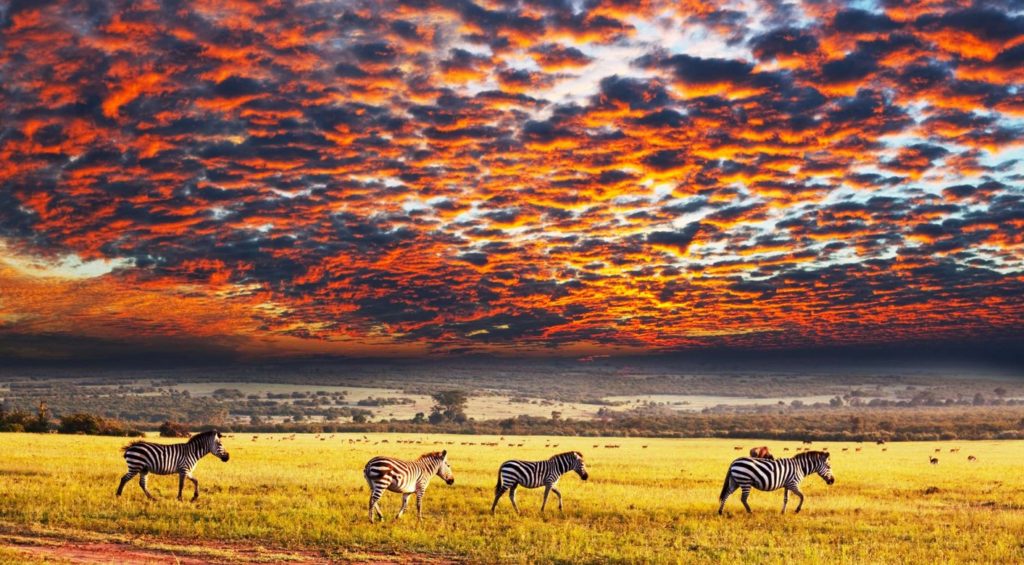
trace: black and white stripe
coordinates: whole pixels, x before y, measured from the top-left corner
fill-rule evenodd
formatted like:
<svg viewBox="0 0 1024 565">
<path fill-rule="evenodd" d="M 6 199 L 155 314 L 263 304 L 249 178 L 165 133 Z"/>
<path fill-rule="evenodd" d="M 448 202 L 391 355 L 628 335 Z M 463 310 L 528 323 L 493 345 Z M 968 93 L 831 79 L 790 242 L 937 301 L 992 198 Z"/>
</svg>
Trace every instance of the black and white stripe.
<svg viewBox="0 0 1024 565">
<path fill-rule="evenodd" d="M 497 504 L 502 495 L 507 491 L 514 509 L 519 512 L 515 497 L 516 489 L 520 486 L 531 488 L 545 487 L 545 491 L 541 509 L 543 513 L 549 493 L 553 491 L 558 498 L 559 510 L 562 510 L 562 496 L 556 485 L 561 476 L 570 471 L 575 471 L 585 482 L 589 477 L 582 454 L 576 451 L 556 455 L 547 460 L 541 461 L 532 461 L 512 460 L 504 462 L 500 467 L 491 512 L 494 513 Z"/>
<path fill-rule="evenodd" d="M 418 519 L 422 517 L 421 504 L 427 486 L 434 475 L 440 476 L 448 485 L 454 484 L 454 477 L 450 466 L 446 459 L 447 451 L 424 454 L 414 461 L 407 461 L 390 457 L 374 457 L 364 466 L 364 476 L 371 489 L 369 504 L 369 518 L 372 523 L 374 519 L 374 511 L 382 520 L 384 516 L 377 505 L 384 491 L 388 490 L 402 494 L 402 505 L 395 519 L 400 518 L 406 509 L 409 497 L 415 493 Z"/>
<path fill-rule="evenodd" d="M 178 473 L 179 477 L 178 500 L 182 500 L 182 493 L 186 477 L 194 483 L 195 491 L 192 500 L 196 500 L 199 495 L 198 481 L 192 474 L 199 460 L 207 454 L 212 453 L 223 461 L 228 461 L 229 455 L 221 443 L 221 434 L 214 429 L 192 436 L 186 443 L 170 444 L 159 444 L 142 441 L 136 441 L 123 448 L 124 454 L 129 470 L 122 478 L 116 494 L 121 495 L 125 484 L 137 474 L 141 477 L 139 483 L 144 493 L 151 499 L 155 498 L 147 489 L 147 477 L 150 472 L 160 475 Z"/>
<path fill-rule="evenodd" d="M 805 497 L 798 488 L 805 476 L 815 473 L 819 474 L 827 484 L 832 485 L 835 480 L 830 467 L 828 452 L 811 451 L 798 454 L 792 458 L 774 460 L 755 458 L 740 458 L 732 462 L 726 477 L 720 496 L 719 514 L 721 514 L 727 498 L 739 487 L 742 491 L 741 500 L 747 511 L 752 512 L 747 500 L 752 487 L 764 491 L 770 491 L 785 488 L 782 512 L 784 513 L 788 502 L 789 492 L 793 492 L 800 500 L 796 512 L 800 511 Z"/>
</svg>

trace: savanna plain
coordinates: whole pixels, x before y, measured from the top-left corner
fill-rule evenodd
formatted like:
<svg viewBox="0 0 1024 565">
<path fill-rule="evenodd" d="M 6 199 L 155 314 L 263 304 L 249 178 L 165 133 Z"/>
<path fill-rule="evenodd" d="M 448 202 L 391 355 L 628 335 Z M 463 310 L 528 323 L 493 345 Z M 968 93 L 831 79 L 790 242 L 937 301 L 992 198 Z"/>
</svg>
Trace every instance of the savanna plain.
<svg viewBox="0 0 1024 565">
<path fill-rule="evenodd" d="M 837 481 L 831 488 L 814 475 L 802 484 L 807 498 L 801 513 L 780 515 L 782 491 L 751 494 L 752 515 L 744 512 L 737 491 L 726 505 L 725 516 L 717 516 L 717 500 L 729 462 L 756 445 L 768 445 L 777 456 L 789 456 L 805 446 L 798 442 L 727 439 L 672 439 L 370 434 L 225 434 L 224 443 L 232 456 L 227 464 L 208 456 L 196 471 L 203 494 L 193 503 L 176 501 L 177 476 L 151 476 L 150 489 L 159 499 L 149 503 L 134 480 L 119 499 L 113 493 L 126 468 L 119 450 L 126 440 L 117 438 L 12 433 L 0 435 L 0 562 L 48 561 L 50 554 L 30 551 L 26 539 L 104 541 L 207 561 L 299 561 L 303 559 L 504 562 L 617 562 L 920 563 L 973 562 L 1008 563 L 1024 561 L 1024 484 L 1020 481 L 1024 441 L 967 441 L 877 444 L 816 442 L 811 449 L 829 448 Z M 440 449 L 446 449 L 457 481 L 452 487 L 435 478 L 426 494 L 422 522 L 411 511 L 395 522 L 401 496 L 388 492 L 381 503 L 388 520 L 372 524 L 367 519 L 368 489 L 360 471 L 367 460 L 378 453 L 407 458 Z M 520 515 L 516 515 L 505 497 L 492 517 L 490 509 L 498 466 L 508 458 L 539 459 L 570 449 L 584 453 L 591 478 L 586 482 L 569 473 L 560 482 L 566 508 L 560 513 L 553 494 L 544 513 L 540 511 L 543 489 L 519 491 Z"/>
</svg>

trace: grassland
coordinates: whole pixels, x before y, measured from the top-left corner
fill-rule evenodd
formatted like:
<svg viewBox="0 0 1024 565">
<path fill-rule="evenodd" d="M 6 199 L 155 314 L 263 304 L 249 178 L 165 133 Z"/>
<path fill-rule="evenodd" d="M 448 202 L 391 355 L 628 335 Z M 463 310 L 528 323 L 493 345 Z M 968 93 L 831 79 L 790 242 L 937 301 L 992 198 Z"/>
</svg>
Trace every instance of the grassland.
<svg viewBox="0 0 1024 565">
<path fill-rule="evenodd" d="M 396 435 L 364 435 L 306 436 L 238 435 L 224 439 L 232 457 L 227 464 L 208 457 L 196 471 L 204 494 L 197 503 L 177 502 L 175 477 L 152 477 L 150 487 L 160 500 L 148 503 L 134 483 L 119 500 L 113 493 L 125 468 L 118 449 L 123 439 L 77 436 L 0 434 L 0 544 L 0 561 L 16 560 L 24 554 L 5 540 L 20 535 L 83 536 L 139 544 L 257 546 L 346 560 L 387 552 L 487 562 L 698 562 L 819 563 L 1024 562 L 1024 486 L 1020 473 L 1024 441 L 914 443 L 866 444 L 815 443 L 831 450 L 837 483 L 829 488 L 816 476 L 803 483 L 807 500 L 802 513 L 780 516 L 781 492 L 752 494 L 753 515 L 744 514 L 737 495 L 727 503 L 725 517 L 716 516 L 717 498 L 728 463 L 740 453 L 733 448 L 767 444 L 780 456 L 800 446 L 796 441 L 625 439 Z M 450 487 L 435 479 L 426 495 L 424 520 L 418 524 L 413 513 L 393 522 L 401 497 L 388 493 L 382 502 L 389 521 L 371 525 L 365 516 L 368 491 L 360 471 L 370 456 L 383 453 L 412 458 L 424 451 L 447 448 L 457 481 Z M 489 512 L 498 464 L 510 457 L 537 459 L 572 448 L 585 453 L 592 479 L 585 483 L 572 474 L 563 478 L 564 515 L 552 504 L 540 514 L 541 490 L 520 491 L 521 516 L 516 516 L 505 498 L 493 517 Z M 938 456 L 940 464 L 929 465 L 928 456 Z M 221 550 L 218 558 L 229 560 L 231 553 Z M 481 446 L 482 442 L 500 442 L 499 447 Z"/>
</svg>

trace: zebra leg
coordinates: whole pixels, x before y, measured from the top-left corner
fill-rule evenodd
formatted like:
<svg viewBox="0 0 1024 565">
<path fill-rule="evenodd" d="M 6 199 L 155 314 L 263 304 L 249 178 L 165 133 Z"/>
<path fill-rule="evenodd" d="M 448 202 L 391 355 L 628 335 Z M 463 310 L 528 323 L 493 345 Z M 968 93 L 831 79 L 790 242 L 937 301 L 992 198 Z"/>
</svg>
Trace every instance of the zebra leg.
<svg viewBox="0 0 1024 565">
<path fill-rule="evenodd" d="M 124 487 L 137 473 L 133 470 L 129 470 L 122 478 L 116 493 L 117 496 L 121 496 Z"/>
<path fill-rule="evenodd" d="M 417 519 L 420 520 L 422 519 L 422 500 L 425 494 L 425 488 L 417 488 L 416 493 Z"/>
<path fill-rule="evenodd" d="M 400 509 L 396 517 L 396 520 L 401 518 L 407 507 L 409 498 L 414 493 L 402 493 L 402 504 Z"/>
<path fill-rule="evenodd" d="M 382 495 L 383 491 L 375 487 L 372 487 L 369 502 L 369 519 L 373 524 L 374 520 L 374 514 L 375 510 L 379 518 L 383 519 L 383 515 L 378 506 L 379 499 Z"/>
<path fill-rule="evenodd" d="M 788 487 L 784 487 L 784 497 L 783 502 L 782 509 L 781 513 L 784 514 L 788 503 L 789 493 L 789 489 Z"/>
<path fill-rule="evenodd" d="M 545 508 L 547 499 L 552 488 L 552 485 L 548 484 L 549 485 L 545 485 L 545 489 L 542 504 L 541 511 L 543 512 Z"/>
<path fill-rule="evenodd" d="M 147 487 L 148 477 L 148 470 L 143 470 L 140 474 L 140 478 L 139 483 L 141 488 L 147 497 L 152 500 L 155 500 L 155 498 L 150 492 Z"/>
<path fill-rule="evenodd" d="M 558 498 L 559 512 L 563 511 L 562 497 L 560 491 L 558 490 L 556 486 L 552 485 L 551 490 L 555 493 Z"/>
<path fill-rule="evenodd" d="M 191 499 L 193 502 L 199 498 L 199 483 L 197 479 L 192 475 L 188 475 L 188 479 L 194 484 L 194 495 Z"/>
<path fill-rule="evenodd" d="M 179 490 L 177 498 L 178 502 L 183 500 L 182 495 L 183 489 L 186 476 L 186 472 L 182 471 L 179 474 Z"/>
<path fill-rule="evenodd" d="M 748 485 L 744 486 L 741 486 L 741 501 L 746 509 L 748 513 L 751 513 L 752 511 L 747 501 L 751 490 L 751 487 Z"/>
<path fill-rule="evenodd" d="M 501 497 L 505 493 L 507 489 L 503 488 L 499 483 L 495 490 L 495 496 L 490 513 L 494 514 L 496 506 L 498 503 Z"/>
<path fill-rule="evenodd" d="M 720 496 L 720 506 L 718 512 L 719 516 L 723 514 L 723 509 L 727 499 L 736 489 L 738 485 L 731 479 L 733 478 L 727 476 L 722 492 Z"/>
<path fill-rule="evenodd" d="M 520 510 L 516 502 L 515 495 L 518 485 L 513 485 L 509 491 L 509 497 L 512 504 L 517 513 L 517 514 L 521 514 Z"/>
<path fill-rule="evenodd" d="M 804 496 L 798 487 L 791 487 L 792 492 L 800 498 L 797 508 L 795 509 L 795 513 L 799 513 L 801 511 L 802 505 L 804 501 Z"/>
</svg>

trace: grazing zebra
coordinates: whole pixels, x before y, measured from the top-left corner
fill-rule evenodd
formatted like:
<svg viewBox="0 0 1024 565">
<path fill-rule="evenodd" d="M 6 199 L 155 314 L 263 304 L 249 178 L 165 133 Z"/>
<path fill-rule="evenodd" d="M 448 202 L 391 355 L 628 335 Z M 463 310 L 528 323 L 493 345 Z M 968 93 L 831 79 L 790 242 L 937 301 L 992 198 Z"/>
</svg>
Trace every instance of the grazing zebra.
<svg viewBox="0 0 1024 565">
<path fill-rule="evenodd" d="M 160 475 L 179 473 L 179 483 L 178 500 L 182 500 L 182 494 L 185 478 L 193 482 L 195 490 L 192 501 L 199 497 L 199 482 L 192 474 L 199 460 L 207 454 L 212 453 L 226 463 L 229 459 L 229 453 L 225 451 L 221 441 L 221 435 L 216 429 L 194 435 L 186 443 L 168 444 L 159 444 L 142 441 L 136 441 L 122 448 L 129 470 L 122 478 L 116 493 L 120 497 L 124 487 L 136 474 L 140 475 L 139 484 L 148 498 L 155 499 L 147 488 L 147 477 L 150 472 Z"/>
<path fill-rule="evenodd" d="M 374 457 L 364 467 L 364 476 L 371 489 L 369 504 L 369 518 L 372 524 L 374 520 L 374 511 L 383 520 L 383 514 L 377 505 L 384 491 L 388 490 L 402 494 L 402 505 L 395 519 L 400 518 L 406 509 L 409 497 L 415 493 L 418 520 L 422 516 L 421 503 L 428 484 L 434 475 L 441 477 L 448 485 L 452 485 L 455 480 L 450 466 L 446 459 L 447 450 L 440 452 L 425 453 L 414 461 L 406 461 L 389 457 Z"/>
<path fill-rule="evenodd" d="M 562 497 L 556 485 L 561 476 L 570 471 L 575 471 L 585 482 L 589 476 L 585 466 L 583 456 L 578 450 L 559 454 L 543 461 L 533 461 L 511 460 L 504 462 L 500 467 L 491 512 L 494 513 L 497 504 L 502 495 L 507 491 L 512 504 L 517 513 L 519 512 L 515 497 L 516 489 L 520 486 L 527 488 L 537 488 L 544 485 L 545 489 L 541 510 L 543 512 L 550 492 L 554 492 L 558 498 L 559 511 L 563 510 Z"/>
<path fill-rule="evenodd" d="M 754 458 L 740 458 L 733 461 L 726 476 L 720 496 L 719 514 L 721 515 L 727 498 L 738 488 L 742 489 L 741 501 L 749 514 L 751 509 L 747 502 L 752 487 L 764 491 L 771 491 L 781 488 L 785 489 L 782 511 L 784 513 L 788 502 L 789 492 L 793 492 L 800 500 L 795 512 L 799 513 L 805 498 L 799 488 L 800 482 L 809 474 L 818 473 L 828 485 L 832 485 L 835 480 L 829 464 L 829 454 L 821 451 L 810 451 L 797 454 L 793 457 L 773 460 Z"/>
</svg>

